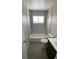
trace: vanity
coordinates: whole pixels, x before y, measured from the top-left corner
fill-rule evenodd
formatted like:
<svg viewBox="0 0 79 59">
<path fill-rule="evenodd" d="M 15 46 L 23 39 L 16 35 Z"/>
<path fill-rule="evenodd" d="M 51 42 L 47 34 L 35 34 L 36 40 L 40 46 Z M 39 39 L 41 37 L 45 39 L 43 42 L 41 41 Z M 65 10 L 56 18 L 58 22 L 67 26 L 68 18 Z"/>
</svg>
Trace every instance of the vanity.
<svg viewBox="0 0 79 59">
<path fill-rule="evenodd" d="M 47 54 L 49 59 L 56 59 L 57 57 L 56 58 L 57 52 L 57 38 L 48 38 L 47 49 Z"/>
</svg>

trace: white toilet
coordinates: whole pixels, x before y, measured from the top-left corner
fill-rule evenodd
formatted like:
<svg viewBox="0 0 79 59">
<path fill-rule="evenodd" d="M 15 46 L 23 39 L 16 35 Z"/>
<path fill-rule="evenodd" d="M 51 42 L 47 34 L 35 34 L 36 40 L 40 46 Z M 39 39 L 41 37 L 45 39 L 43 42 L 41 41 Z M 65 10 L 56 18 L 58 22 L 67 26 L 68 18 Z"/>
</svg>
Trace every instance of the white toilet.
<svg viewBox="0 0 79 59">
<path fill-rule="evenodd" d="M 41 40 L 41 48 L 46 48 L 48 41 L 48 40 L 44 38 L 42 39 Z"/>
</svg>

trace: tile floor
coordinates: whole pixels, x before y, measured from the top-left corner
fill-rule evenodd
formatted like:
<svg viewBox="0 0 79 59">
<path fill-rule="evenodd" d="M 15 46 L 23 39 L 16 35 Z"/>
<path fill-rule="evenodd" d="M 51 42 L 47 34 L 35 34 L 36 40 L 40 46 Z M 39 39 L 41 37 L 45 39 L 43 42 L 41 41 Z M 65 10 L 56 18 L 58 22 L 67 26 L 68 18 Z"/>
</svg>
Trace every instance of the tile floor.
<svg viewBox="0 0 79 59">
<path fill-rule="evenodd" d="M 30 59 L 48 59 L 47 55 L 46 48 L 43 48 L 41 43 L 36 43 L 38 42 L 32 43 L 32 41 L 29 45 L 31 46 L 29 46 L 28 57 Z"/>
</svg>

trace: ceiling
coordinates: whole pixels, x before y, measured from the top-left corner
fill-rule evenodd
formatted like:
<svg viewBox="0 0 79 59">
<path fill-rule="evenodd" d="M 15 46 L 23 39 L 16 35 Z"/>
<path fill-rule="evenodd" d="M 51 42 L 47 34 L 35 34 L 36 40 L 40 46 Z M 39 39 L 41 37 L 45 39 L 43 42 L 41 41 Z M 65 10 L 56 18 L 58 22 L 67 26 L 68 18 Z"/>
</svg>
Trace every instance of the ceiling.
<svg viewBox="0 0 79 59">
<path fill-rule="evenodd" d="M 26 7 L 31 10 L 47 10 L 53 6 L 55 5 L 56 1 L 57 0 L 22 0 L 22 8 L 23 10 L 27 8 Z"/>
</svg>

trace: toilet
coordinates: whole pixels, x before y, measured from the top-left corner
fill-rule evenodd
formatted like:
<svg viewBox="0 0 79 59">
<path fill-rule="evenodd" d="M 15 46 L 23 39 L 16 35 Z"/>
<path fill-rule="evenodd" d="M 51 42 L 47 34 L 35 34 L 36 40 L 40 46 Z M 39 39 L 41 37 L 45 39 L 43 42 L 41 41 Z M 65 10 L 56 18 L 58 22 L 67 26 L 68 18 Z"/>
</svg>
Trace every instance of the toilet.
<svg viewBox="0 0 79 59">
<path fill-rule="evenodd" d="M 48 39 L 44 38 L 42 39 L 41 40 L 41 48 L 47 48 Z"/>
</svg>

